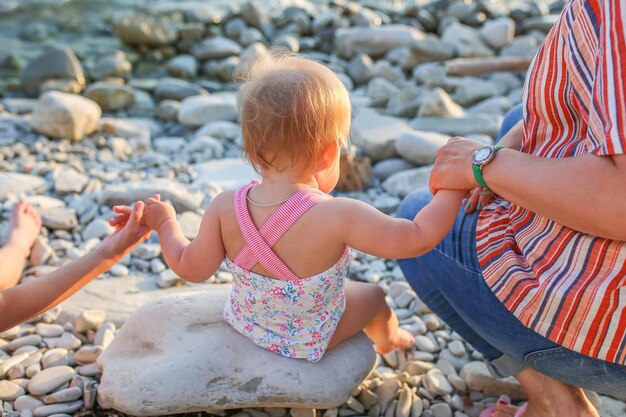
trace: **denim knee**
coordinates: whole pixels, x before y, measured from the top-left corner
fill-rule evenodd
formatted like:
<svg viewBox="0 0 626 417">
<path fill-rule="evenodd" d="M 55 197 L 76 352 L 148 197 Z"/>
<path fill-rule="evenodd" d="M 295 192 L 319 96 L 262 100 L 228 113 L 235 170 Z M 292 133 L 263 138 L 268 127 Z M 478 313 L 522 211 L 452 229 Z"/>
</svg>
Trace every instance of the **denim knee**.
<svg viewBox="0 0 626 417">
<path fill-rule="evenodd" d="M 428 204 L 430 203 L 433 197 L 429 190 L 425 188 L 421 188 L 414 191 L 409 194 L 404 198 L 399 207 L 396 214 L 396 217 L 412 220 L 418 212 Z"/>
</svg>

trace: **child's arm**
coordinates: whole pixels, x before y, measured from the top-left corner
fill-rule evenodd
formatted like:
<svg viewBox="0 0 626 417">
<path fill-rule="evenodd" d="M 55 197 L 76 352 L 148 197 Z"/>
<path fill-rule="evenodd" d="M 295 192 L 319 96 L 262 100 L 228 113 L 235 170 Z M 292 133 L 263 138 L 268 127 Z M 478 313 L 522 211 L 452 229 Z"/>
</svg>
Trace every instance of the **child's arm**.
<svg viewBox="0 0 626 417">
<path fill-rule="evenodd" d="M 419 256 L 433 249 L 447 234 L 455 222 L 460 206 L 461 200 L 467 191 L 455 190 L 441 190 L 435 195 L 430 203 L 417 213 L 413 220 L 394 218 L 384 214 L 370 205 L 357 200 L 343 199 L 335 199 L 340 212 L 338 228 L 345 237 L 345 243 L 349 246 L 363 252 L 383 258 L 407 258 Z"/>
<path fill-rule="evenodd" d="M 180 225 L 176 219 L 176 214 L 172 206 L 157 199 L 147 199 L 143 222 L 148 226 L 156 230 L 159 236 L 164 257 L 167 263 L 177 275 L 189 282 L 201 282 L 206 280 L 214 274 L 224 259 L 225 251 L 222 239 L 219 215 L 219 209 L 225 197 L 220 193 L 205 210 L 197 237 L 191 243 L 184 235 Z"/>
<path fill-rule="evenodd" d="M 116 232 L 105 239 L 101 245 L 92 252 L 37 279 L 5 290 L 0 293 L 0 332 L 8 329 L 57 305 L 68 298 L 96 277 L 107 270 L 126 255 L 130 250 L 149 236 L 150 230 L 146 227 L 140 224 L 144 203 L 138 202 L 129 214 L 129 220 L 123 225 L 117 224 Z"/>
</svg>

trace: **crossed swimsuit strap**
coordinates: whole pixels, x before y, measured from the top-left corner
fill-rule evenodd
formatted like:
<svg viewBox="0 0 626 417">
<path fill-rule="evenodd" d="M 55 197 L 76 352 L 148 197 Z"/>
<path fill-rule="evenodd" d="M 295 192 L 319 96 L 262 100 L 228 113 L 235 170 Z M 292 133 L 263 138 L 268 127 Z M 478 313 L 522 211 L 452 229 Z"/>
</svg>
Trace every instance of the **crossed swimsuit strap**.
<svg viewBox="0 0 626 417">
<path fill-rule="evenodd" d="M 329 197 L 319 191 L 312 189 L 305 189 L 297 192 L 278 208 L 263 225 L 260 229 L 256 228 L 250 216 L 247 203 L 247 195 L 249 191 L 259 181 L 253 181 L 252 183 L 238 189 L 234 198 L 234 208 L 237 221 L 242 234 L 247 244 L 236 257 L 234 263 L 243 269 L 250 270 L 259 263 L 279 279 L 284 280 L 298 280 L 299 278 L 275 253 L 272 248 L 290 227 L 305 213 L 316 204 Z"/>
</svg>

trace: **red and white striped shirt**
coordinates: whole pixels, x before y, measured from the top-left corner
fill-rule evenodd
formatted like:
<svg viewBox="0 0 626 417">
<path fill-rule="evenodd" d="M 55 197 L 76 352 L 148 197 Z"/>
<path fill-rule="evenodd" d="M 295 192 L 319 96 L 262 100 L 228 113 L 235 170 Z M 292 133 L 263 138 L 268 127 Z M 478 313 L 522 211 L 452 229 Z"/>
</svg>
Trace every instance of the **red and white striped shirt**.
<svg viewBox="0 0 626 417">
<path fill-rule="evenodd" d="M 486 281 L 496 296 L 524 325 L 564 347 L 588 356 L 620 364 L 626 364 L 626 242 L 604 239 L 574 230 L 502 199 L 497 199 L 480 214 L 477 231 L 478 258 Z M 522 152 L 548 158 L 564 158 L 586 154 L 613 155 L 626 153 L 626 0 L 571 0 L 546 38 L 528 73 L 525 89 L 524 129 Z"/>
</svg>

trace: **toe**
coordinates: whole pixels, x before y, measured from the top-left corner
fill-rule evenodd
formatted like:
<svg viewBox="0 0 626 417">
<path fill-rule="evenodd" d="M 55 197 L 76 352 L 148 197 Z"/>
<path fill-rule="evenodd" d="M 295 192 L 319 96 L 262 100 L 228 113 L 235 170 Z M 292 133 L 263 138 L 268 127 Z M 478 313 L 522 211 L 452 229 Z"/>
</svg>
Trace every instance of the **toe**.
<svg viewBox="0 0 626 417">
<path fill-rule="evenodd" d="M 22 200 L 18 203 L 16 210 L 17 211 L 20 213 L 24 213 L 25 215 L 30 207 L 30 205 L 29 204 Z"/>
</svg>

